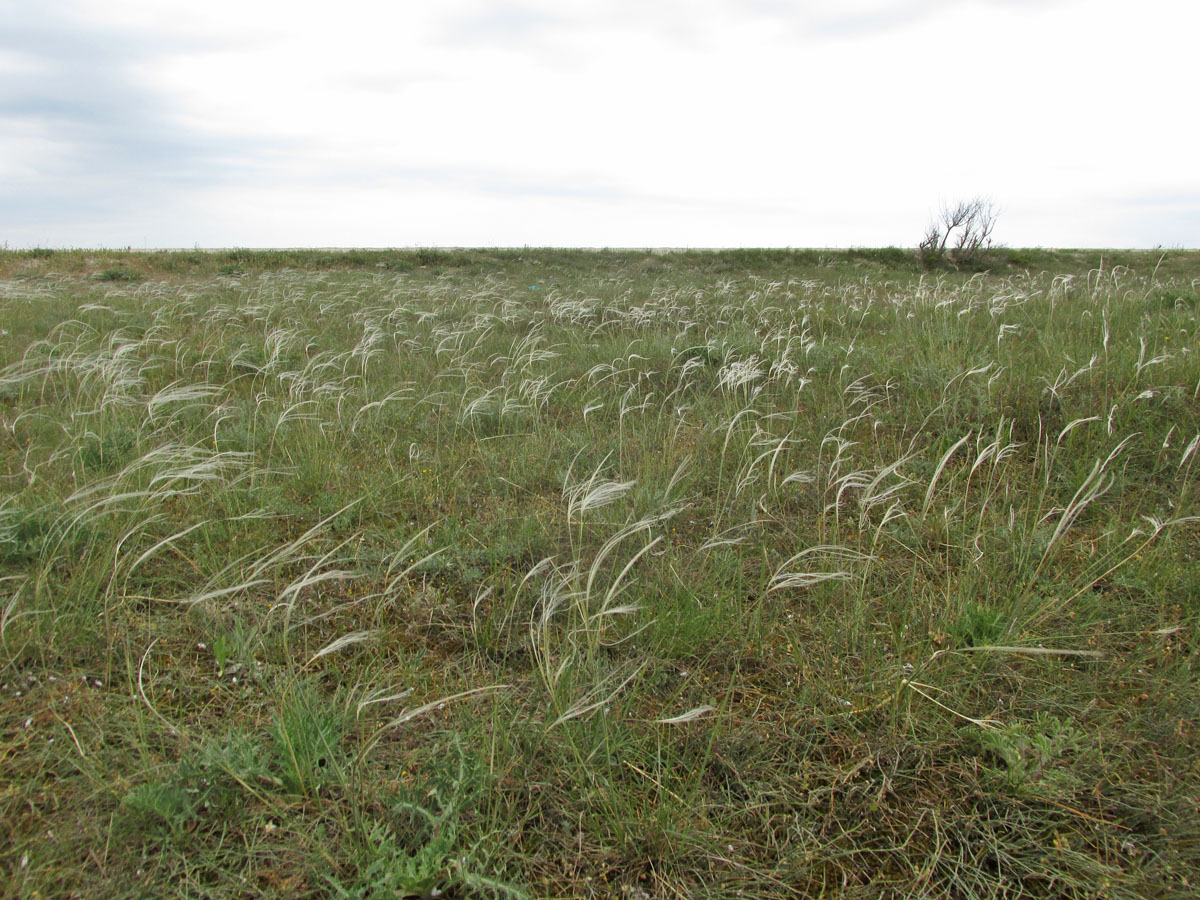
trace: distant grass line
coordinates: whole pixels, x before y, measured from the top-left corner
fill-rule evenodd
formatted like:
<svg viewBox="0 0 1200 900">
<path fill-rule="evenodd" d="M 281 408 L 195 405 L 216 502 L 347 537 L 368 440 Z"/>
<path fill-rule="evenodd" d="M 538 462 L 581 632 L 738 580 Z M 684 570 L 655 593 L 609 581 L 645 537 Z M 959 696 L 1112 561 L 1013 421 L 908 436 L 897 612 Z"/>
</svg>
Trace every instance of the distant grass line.
<svg viewBox="0 0 1200 900">
<path fill-rule="evenodd" d="M 840 251 L 11 251 L 0 254 L 0 895 L 7 897 L 772 897 L 1131 898 L 1189 896 L 1200 877 L 1200 514 L 1196 485 L 1200 451 L 1200 253 L 1026 250 L 991 272 L 921 271 L 896 248 Z"/>
<path fill-rule="evenodd" d="M 448 271 L 549 264 L 560 270 L 622 269 L 651 262 L 670 269 L 701 268 L 709 271 L 791 268 L 843 269 L 865 264 L 898 274 L 922 271 L 918 252 L 912 248 L 784 249 L 685 249 L 435 248 L 258 249 L 240 248 L 207 250 L 57 249 L 0 249 L 0 278 L 27 272 L 30 261 L 66 272 L 92 272 L 98 277 L 116 281 L 124 277 L 187 276 L 268 272 L 291 268 L 310 271 L 351 271 L 363 268 L 405 273 L 429 267 Z M 1194 270 L 1199 251 L 1177 250 L 1059 249 L 997 247 L 989 253 L 984 269 L 1001 272 L 1023 270 L 1081 273 L 1105 267 L 1143 268 L 1158 265 L 1164 276 Z"/>
</svg>

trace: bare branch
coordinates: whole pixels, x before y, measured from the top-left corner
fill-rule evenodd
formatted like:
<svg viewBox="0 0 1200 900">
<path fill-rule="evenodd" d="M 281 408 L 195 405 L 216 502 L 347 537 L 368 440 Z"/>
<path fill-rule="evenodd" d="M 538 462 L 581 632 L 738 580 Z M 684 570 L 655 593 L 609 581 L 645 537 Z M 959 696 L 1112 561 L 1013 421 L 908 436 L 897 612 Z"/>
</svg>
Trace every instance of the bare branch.
<svg viewBox="0 0 1200 900">
<path fill-rule="evenodd" d="M 973 266 L 981 263 L 986 253 L 992 246 L 992 235 L 998 213 L 991 201 L 979 196 L 970 200 L 960 201 L 952 206 L 944 205 L 935 219 L 928 227 L 918 249 L 923 263 L 930 268 L 948 264 L 956 267 L 962 265 Z"/>
</svg>

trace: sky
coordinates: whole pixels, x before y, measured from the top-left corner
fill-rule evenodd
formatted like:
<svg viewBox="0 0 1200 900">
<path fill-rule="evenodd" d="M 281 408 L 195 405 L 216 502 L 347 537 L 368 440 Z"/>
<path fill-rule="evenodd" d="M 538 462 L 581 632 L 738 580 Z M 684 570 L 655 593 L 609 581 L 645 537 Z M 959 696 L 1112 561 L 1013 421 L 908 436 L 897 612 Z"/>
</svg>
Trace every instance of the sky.
<svg viewBox="0 0 1200 900">
<path fill-rule="evenodd" d="M 488 0 L 0 0 L 0 246 L 25 247 L 397 247 L 430 246 L 776 247 L 915 246 L 940 206 L 979 196 L 995 204 L 997 242 L 1016 247 L 1200 247 L 1199 72 L 1194 63 L 1200 3 L 1177 0 Z"/>
</svg>

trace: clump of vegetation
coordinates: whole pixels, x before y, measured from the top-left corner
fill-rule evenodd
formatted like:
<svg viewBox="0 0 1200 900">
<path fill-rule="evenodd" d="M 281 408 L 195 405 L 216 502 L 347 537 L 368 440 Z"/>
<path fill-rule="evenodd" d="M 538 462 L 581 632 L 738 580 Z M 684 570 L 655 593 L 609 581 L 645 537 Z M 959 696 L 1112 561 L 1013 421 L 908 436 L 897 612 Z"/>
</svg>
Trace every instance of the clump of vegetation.
<svg viewBox="0 0 1200 900">
<path fill-rule="evenodd" d="M 997 211 L 991 202 L 981 197 L 942 207 L 927 229 L 924 237 L 918 247 L 919 258 L 926 268 L 939 268 L 950 267 L 976 270 L 987 264 L 993 248 L 992 236 L 998 215 Z"/>
<path fill-rule="evenodd" d="M 135 271 L 122 267 L 115 267 L 102 270 L 96 277 L 98 281 L 109 282 L 134 282 L 142 279 Z"/>
</svg>

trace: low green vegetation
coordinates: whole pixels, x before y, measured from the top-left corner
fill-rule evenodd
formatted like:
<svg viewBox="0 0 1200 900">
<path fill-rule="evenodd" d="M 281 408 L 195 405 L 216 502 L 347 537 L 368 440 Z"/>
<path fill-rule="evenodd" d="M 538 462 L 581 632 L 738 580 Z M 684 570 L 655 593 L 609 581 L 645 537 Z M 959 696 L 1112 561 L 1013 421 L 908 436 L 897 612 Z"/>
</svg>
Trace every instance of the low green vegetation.
<svg viewBox="0 0 1200 900">
<path fill-rule="evenodd" d="M 1200 526 L 1196 487 L 1200 438 L 1200 254 L 991 250 L 989 271 L 924 271 L 913 251 L 231 251 L 227 252 L 11 251 L 0 253 L 0 890 L 4 898 L 788 897 L 1131 898 L 1189 896 L 1200 881 Z"/>
</svg>

